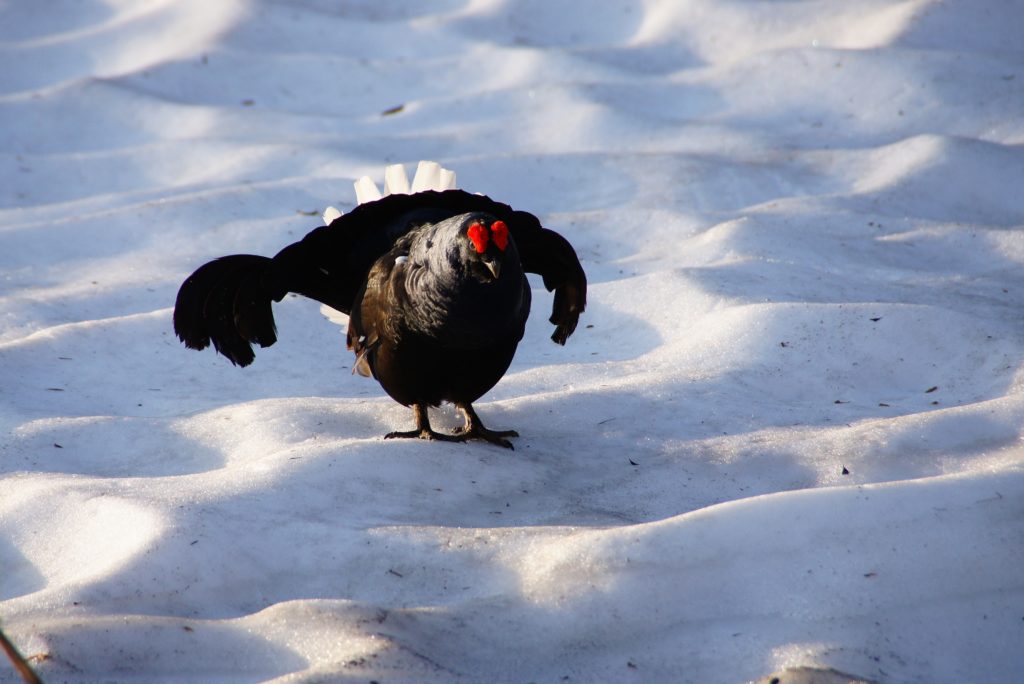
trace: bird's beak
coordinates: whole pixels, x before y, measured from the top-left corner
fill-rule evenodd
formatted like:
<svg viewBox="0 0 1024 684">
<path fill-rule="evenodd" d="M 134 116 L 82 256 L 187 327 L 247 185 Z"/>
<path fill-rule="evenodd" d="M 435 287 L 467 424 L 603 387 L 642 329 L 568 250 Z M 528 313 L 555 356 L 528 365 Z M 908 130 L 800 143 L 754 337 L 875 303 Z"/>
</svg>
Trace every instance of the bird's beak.
<svg viewBox="0 0 1024 684">
<path fill-rule="evenodd" d="M 501 262 L 497 260 L 485 259 L 484 264 L 492 275 L 494 280 L 498 280 L 500 275 L 501 267 Z"/>
</svg>

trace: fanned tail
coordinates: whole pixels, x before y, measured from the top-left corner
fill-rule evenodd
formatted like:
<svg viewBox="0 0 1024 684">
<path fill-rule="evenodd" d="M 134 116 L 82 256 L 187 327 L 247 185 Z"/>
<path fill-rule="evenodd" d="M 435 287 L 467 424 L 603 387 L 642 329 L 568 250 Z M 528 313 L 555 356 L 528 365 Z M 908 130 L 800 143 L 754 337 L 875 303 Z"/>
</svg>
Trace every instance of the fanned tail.
<svg viewBox="0 0 1024 684">
<path fill-rule="evenodd" d="M 370 176 L 363 176 L 354 182 L 357 204 L 364 204 L 375 201 L 392 194 L 414 194 L 425 191 L 441 191 L 457 188 L 455 172 L 442 167 L 439 163 L 431 161 L 419 161 L 413 181 L 410 185 L 403 164 L 386 165 L 384 178 L 385 188 L 383 194 Z M 324 224 L 330 225 L 336 218 L 342 216 L 342 212 L 333 206 L 328 206 L 323 215 Z"/>
<path fill-rule="evenodd" d="M 177 295 L 173 319 L 175 333 L 188 348 L 199 350 L 204 349 L 212 342 L 216 350 L 236 365 L 247 366 L 254 360 L 253 343 L 265 348 L 276 342 L 276 329 L 271 307 L 272 297 L 261 285 L 261 276 L 272 260 L 266 257 L 251 255 L 234 255 L 220 258 L 203 265 L 184 281 Z"/>
</svg>

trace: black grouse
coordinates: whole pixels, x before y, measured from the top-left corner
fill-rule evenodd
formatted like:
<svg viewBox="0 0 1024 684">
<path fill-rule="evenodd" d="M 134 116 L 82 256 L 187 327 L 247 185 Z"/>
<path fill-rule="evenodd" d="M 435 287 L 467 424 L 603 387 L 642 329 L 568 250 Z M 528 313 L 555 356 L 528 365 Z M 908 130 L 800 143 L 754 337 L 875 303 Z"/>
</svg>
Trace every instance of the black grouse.
<svg viewBox="0 0 1024 684">
<path fill-rule="evenodd" d="M 479 439 L 511 448 L 514 431 L 493 431 L 484 427 L 471 404 L 495 385 L 508 368 L 524 332 L 532 295 L 524 271 L 539 274 L 555 298 L 550 320 L 556 327 L 551 339 L 562 345 L 573 332 L 586 303 L 586 278 L 574 249 L 559 233 L 543 228 L 535 216 L 482 196 L 454 189 L 390 195 L 358 206 L 269 258 L 251 255 L 225 256 L 203 265 L 184 281 L 177 295 L 173 321 L 176 334 L 190 349 L 204 349 L 212 342 L 217 351 L 241 367 L 254 361 L 253 342 L 265 348 L 277 341 L 271 303 L 294 291 L 349 315 L 348 346 L 356 355 L 354 371 L 376 378 L 387 393 L 399 403 L 413 408 L 417 429 L 384 436 L 460 441 Z M 453 434 L 437 433 L 430 426 L 427 409 L 445 401 L 453 403 L 465 415 L 465 425 Z"/>
</svg>

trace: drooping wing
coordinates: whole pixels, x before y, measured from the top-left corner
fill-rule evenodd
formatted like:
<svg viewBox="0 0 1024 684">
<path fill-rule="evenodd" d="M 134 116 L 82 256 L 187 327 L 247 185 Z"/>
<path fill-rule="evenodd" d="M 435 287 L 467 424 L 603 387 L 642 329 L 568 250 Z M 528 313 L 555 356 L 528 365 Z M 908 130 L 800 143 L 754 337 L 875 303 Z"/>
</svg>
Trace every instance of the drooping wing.
<svg viewBox="0 0 1024 684">
<path fill-rule="evenodd" d="M 270 347 L 276 340 L 276 330 L 271 303 L 282 299 L 290 292 L 302 294 L 347 314 L 373 263 L 391 248 L 396 239 L 418 225 L 446 215 L 445 210 L 418 205 L 414 196 L 394 196 L 368 204 L 313 231 L 300 241 L 286 247 L 273 258 L 251 255 L 234 255 L 213 260 L 200 267 L 182 283 L 177 296 L 173 320 L 175 333 L 189 348 L 200 350 L 212 343 L 218 351 L 236 365 L 247 366 L 255 359 L 252 344 Z"/>
<path fill-rule="evenodd" d="M 550 339 L 563 346 L 568 338 L 575 331 L 579 317 L 586 307 L 587 285 L 586 277 L 575 250 L 567 240 L 557 232 L 543 228 L 536 217 L 524 211 L 513 211 L 510 218 L 505 219 L 516 243 L 524 271 L 541 275 L 546 289 L 555 293 L 550 321 L 556 328 Z"/>
<path fill-rule="evenodd" d="M 259 285 L 259 278 L 272 260 L 265 257 L 252 255 L 233 255 L 219 258 L 203 265 L 184 281 L 177 295 L 173 317 L 173 326 L 178 337 L 191 349 L 202 350 L 212 342 L 216 350 L 236 365 L 247 366 L 254 359 L 251 343 L 268 346 L 277 341 L 270 300 Z"/>
<path fill-rule="evenodd" d="M 250 342 L 268 346 L 276 340 L 270 301 L 280 301 L 290 292 L 301 294 L 348 314 L 374 262 L 392 249 L 396 240 L 417 226 L 473 211 L 483 211 L 505 221 L 519 249 L 524 270 L 541 275 L 548 290 L 555 292 L 551 322 L 557 326 L 552 339 L 561 345 L 572 333 L 586 302 L 586 279 L 573 247 L 557 233 L 543 228 L 534 216 L 485 197 L 456 189 L 392 195 L 361 205 L 285 248 L 270 260 L 242 254 L 208 263 L 187 279 L 179 291 L 174 320 L 177 335 L 191 347 L 201 349 L 212 341 L 220 352 L 239 365 L 249 365 L 253 357 Z"/>
</svg>

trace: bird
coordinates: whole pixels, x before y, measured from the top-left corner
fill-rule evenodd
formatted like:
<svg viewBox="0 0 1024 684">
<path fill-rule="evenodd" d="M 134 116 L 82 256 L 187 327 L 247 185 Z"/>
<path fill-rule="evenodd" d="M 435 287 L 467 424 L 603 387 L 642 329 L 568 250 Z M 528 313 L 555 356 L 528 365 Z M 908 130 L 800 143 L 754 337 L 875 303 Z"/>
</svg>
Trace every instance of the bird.
<svg viewBox="0 0 1024 684">
<path fill-rule="evenodd" d="M 256 358 L 252 346 L 270 347 L 278 338 L 271 304 L 294 292 L 348 316 L 347 346 L 354 354 L 353 373 L 374 378 L 393 400 L 412 409 L 416 429 L 386 433 L 385 439 L 410 438 L 456 442 L 479 440 L 512 449 L 516 431 L 485 428 L 472 405 L 505 375 L 523 336 L 533 296 L 526 272 L 538 274 L 553 297 L 550 321 L 555 327 L 550 339 L 561 346 L 572 335 L 586 306 L 587 279 L 573 246 L 560 234 L 544 227 L 536 216 L 485 196 L 452 187 L 454 176 L 410 192 L 402 170 L 396 178 L 394 165 L 388 169 L 384 196 L 366 176 L 355 183 L 360 202 L 347 215 L 328 207 L 324 224 L 271 257 L 243 254 L 223 256 L 202 265 L 184 280 L 177 294 L 173 316 L 174 332 L 187 348 L 201 350 L 210 346 L 237 366 L 246 367 Z M 451 402 L 464 416 L 464 425 L 447 434 L 432 429 L 427 409 Z"/>
</svg>

